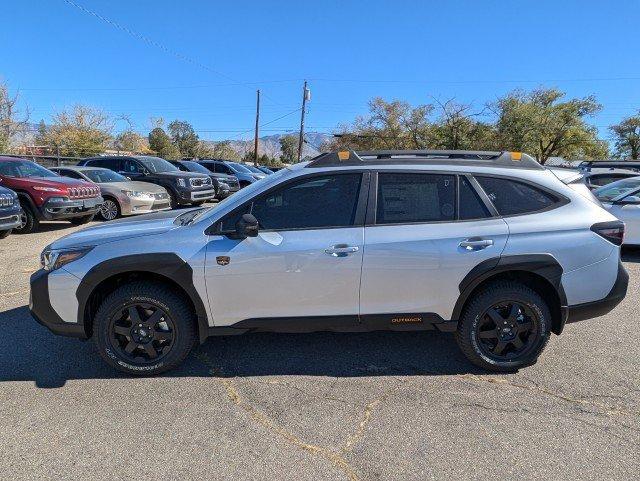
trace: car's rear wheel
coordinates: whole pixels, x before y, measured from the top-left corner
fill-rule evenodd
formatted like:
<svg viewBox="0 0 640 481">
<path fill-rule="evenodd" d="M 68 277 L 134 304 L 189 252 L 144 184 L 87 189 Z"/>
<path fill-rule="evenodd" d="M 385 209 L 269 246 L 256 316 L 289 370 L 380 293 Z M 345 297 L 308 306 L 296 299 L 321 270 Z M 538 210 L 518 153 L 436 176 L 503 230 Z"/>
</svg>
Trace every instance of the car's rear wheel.
<svg viewBox="0 0 640 481">
<path fill-rule="evenodd" d="M 37 217 L 32 209 L 29 205 L 22 205 L 20 213 L 20 226 L 14 229 L 16 234 L 26 234 L 31 233 L 38 229 L 39 225 L 39 221 Z"/>
<path fill-rule="evenodd" d="M 135 375 L 154 375 L 174 368 L 184 360 L 195 344 L 196 336 L 194 315 L 188 303 L 167 286 L 159 283 L 135 282 L 120 287 L 104 300 L 97 311 L 94 322 L 94 338 L 99 352 L 106 362 L 120 371 Z"/>
<path fill-rule="evenodd" d="M 100 216 L 103 220 L 108 221 L 113 220 L 117 218 L 121 215 L 121 211 L 118 202 L 115 200 L 110 198 L 106 198 L 101 206 L 99 213 Z"/>
<path fill-rule="evenodd" d="M 549 307 L 537 292 L 522 284 L 515 282 L 498 281 L 488 285 L 475 295 L 465 307 L 457 328 L 457 342 L 466 357 L 474 364 L 484 369 L 499 372 L 511 372 L 535 363 L 546 345 L 550 336 L 551 318 Z"/>
</svg>

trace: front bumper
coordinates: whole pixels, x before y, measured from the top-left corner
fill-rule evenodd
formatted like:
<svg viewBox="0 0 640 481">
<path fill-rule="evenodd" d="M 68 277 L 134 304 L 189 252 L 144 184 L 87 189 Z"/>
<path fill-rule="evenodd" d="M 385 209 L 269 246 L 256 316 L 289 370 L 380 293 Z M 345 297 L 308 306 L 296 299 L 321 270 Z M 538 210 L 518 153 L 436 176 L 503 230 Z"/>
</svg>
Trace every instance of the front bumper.
<svg viewBox="0 0 640 481">
<path fill-rule="evenodd" d="M 46 327 L 54 334 L 85 339 L 88 337 L 82 324 L 64 322 L 53 308 L 50 301 L 49 292 L 48 279 L 50 272 L 41 269 L 31 275 L 30 282 L 30 290 L 29 307 L 32 317 L 40 324 Z"/>
<path fill-rule="evenodd" d="M 620 261 L 619 261 L 617 278 L 610 292 L 604 298 L 597 301 L 590 302 L 569 306 L 565 308 L 564 316 L 566 323 L 570 323 L 602 316 L 607 314 L 613 310 L 624 298 L 627 292 L 629 276 L 626 270 Z"/>
<path fill-rule="evenodd" d="M 215 189 L 208 189 L 206 190 L 182 191 L 178 191 L 178 202 L 183 204 L 187 204 L 195 202 L 200 202 L 215 199 Z"/>
<path fill-rule="evenodd" d="M 77 199 L 57 200 L 51 199 L 45 202 L 39 209 L 40 217 L 45 220 L 52 220 L 67 219 L 97 213 L 104 199 L 100 196 L 86 199 Z"/>
<path fill-rule="evenodd" d="M 125 216 L 130 215 L 151 213 L 170 209 L 170 201 L 168 197 L 165 199 L 145 199 L 131 198 L 127 197 L 127 203 L 122 202 L 121 209 L 121 214 Z"/>
<path fill-rule="evenodd" d="M 20 210 L 21 212 L 20 204 L 16 202 L 13 207 L 4 208 L 0 209 L 0 231 L 4 231 L 19 227 L 21 225 L 20 216 Z"/>
</svg>

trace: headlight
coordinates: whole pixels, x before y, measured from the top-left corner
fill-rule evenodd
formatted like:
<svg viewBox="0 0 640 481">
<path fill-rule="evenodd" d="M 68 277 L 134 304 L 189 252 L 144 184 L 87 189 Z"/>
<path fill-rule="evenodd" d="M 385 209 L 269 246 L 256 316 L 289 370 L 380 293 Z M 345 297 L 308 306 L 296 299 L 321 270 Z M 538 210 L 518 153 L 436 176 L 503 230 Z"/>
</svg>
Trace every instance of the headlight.
<svg viewBox="0 0 640 481">
<path fill-rule="evenodd" d="M 33 189 L 37 191 L 50 192 L 63 192 L 63 190 L 54 187 L 38 186 L 34 186 Z"/>
<path fill-rule="evenodd" d="M 41 266 L 44 270 L 51 271 L 55 270 L 69 263 L 81 258 L 93 249 L 92 245 L 91 247 L 82 247 L 70 249 L 50 249 L 48 248 L 43 251 L 41 255 Z"/>
<path fill-rule="evenodd" d="M 223 182 L 219 182 L 219 188 L 224 190 L 225 189 L 230 189 L 229 185 L 227 183 Z"/>
<path fill-rule="evenodd" d="M 186 187 L 186 184 L 185 179 L 181 178 L 178 178 L 176 181 L 177 185 L 180 187 Z"/>
</svg>

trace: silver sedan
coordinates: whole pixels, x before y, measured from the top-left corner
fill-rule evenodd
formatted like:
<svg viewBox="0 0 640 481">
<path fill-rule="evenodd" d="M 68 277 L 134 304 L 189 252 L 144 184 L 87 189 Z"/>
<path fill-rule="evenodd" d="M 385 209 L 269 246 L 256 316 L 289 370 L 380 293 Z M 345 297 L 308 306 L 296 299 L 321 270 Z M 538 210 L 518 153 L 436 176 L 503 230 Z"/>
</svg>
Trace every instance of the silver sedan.
<svg viewBox="0 0 640 481">
<path fill-rule="evenodd" d="M 145 182 L 133 181 L 108 169 L 95 167 L 75 166 L 65 166 L 50 169 L 62 176 L 87 180 L 95 183 L 100 186 L 104 201 L 98 215 L 105 220 L 112 220 L 120 216 L 149 213 L 170 209 L 170 199 L 166 189 L 158 185 Z"/>
</svg>

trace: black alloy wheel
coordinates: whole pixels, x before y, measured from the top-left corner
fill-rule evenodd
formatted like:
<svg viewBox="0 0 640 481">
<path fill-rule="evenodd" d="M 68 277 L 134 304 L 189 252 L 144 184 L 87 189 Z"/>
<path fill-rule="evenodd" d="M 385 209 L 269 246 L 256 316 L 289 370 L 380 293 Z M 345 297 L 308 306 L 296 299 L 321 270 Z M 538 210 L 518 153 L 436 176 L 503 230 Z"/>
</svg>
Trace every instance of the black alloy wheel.
<svg viewBox="0 0 640 481">
<path fill-rule="evenodd" d="M 476 326 L 476 333 L 479 347 L 485 355 L 498 361 L 507 361 L 525 356 L 535 344 L 539 321 L 535 312 L 525 304 L 514 301 L 505 301 L 494 304 L 482 314 Z"/>
<path fill-rule="evenodd" d="M 160 362 L 170 351 L 174 342 L 175 326 L 171 317 L 159 306 L 149 303 L 131 303 L 116 310 L 110 317 L 109 330 L 110 341 L 112 346 L 119 356 L 137 365 Z"/>
</svg>

